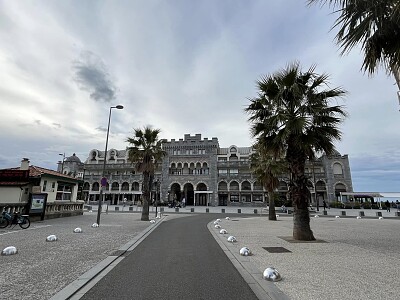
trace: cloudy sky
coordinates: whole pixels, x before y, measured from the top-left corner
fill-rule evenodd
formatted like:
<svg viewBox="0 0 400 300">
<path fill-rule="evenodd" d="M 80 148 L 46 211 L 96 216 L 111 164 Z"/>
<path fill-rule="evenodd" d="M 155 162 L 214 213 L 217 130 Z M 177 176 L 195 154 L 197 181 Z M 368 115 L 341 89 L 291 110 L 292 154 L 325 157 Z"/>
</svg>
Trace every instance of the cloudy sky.
<svg viewBox="0 0 400 300">
<path fill-rule="evenodd" d="M 330 87 L 343 87 L 348 93 L 343 102 L 350 116 L 342 126 L 343 138 L 336 146 L 340 154 L 349 154 L 354 191 L 372 191 L 391 192 L 400 191 L 400 115 L 395 80 L 381 71 L 372 78 L 361 72 L 362 54 L 358 49 L 343 57 L 334 42 L 335 30 L 330 30 L 335 18 L 328 8 L 308 7 L 305 0 L 214 0 L 192 1 L 183 0 L 87 1 L 22 1 L 0 0 L 0 144 L 0 168 L 18 166 L 22 157 L 28 157 L 34 165 L 55 169 L 61 152 L 69 156 L 75 152 L 82 160 L 86 159 L 91 149 L 104 149 L 109 107 L 118 104 L 124 105 L 124 110 L 113 110 L 110 134 L 109 147 L 123 149 L 127 146 L 125 141 L 134 128 L 149 125 L 162 129 L 161 138 L 180 139 L 186 133 L 201 133 L 203 137 L 218 137 L 221 147 L 252 145 L 247 117 L 243 110 L 249 103 L 249 98 L 256 96 L 256 80 L 264 75 L 276 72 L 291 62 L 299 61 L 305 71 L 315 63 L 317 72 L 331 74 Z"/>
</svg>

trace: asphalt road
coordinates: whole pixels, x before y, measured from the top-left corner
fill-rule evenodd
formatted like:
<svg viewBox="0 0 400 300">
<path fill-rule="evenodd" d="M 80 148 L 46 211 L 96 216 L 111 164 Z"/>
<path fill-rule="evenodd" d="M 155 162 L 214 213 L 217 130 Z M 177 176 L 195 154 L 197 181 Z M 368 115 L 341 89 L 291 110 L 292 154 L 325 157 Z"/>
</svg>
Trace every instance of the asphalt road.
<svg viewBox="0 0 400 300">
<path fill-rule="evenodd" d="M 243 279 L 207 229 L 207 223 L 217 218 L 219 215 L 200 215 L 166 220 L 159 226 L 127 256 L 80 299 L 214 299 L 239 299 L 254 300 L 258 299 Z"/>
</svg>

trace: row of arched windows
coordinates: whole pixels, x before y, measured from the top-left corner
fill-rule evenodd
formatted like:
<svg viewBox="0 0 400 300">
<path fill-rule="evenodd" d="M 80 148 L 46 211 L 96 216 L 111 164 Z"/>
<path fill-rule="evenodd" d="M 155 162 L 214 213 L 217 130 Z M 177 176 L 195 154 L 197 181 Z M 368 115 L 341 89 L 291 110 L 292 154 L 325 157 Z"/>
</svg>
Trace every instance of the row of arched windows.
<svg viewBox="0 0 400 300">
<path fill-rule="evenodd" d="M 119 190 L 124 191 L 139 191 L 140 189 L 140 184 L 137 182 L 132 182 L 134 183 L 130 184 L 127 182 L 123 182 L 121 185 L 117 182 L 113 182 L 111 185 L 107 182 L 106 189 L 106 190 L 119 191 Z M 99 191 L 100 189 L 100 183 L 98 182 L 94 182 L 91 187 L 92 192 L 93 191 Z M 90 186 L 89 182 L 85 182 L 83 188 L 83 190 L 90 190 Z"/>
<path fill-rule="evenodd" d="M 172 163 L 170 164 L 169 173 L 171 175 L 208 175 L 209 173 L 209 168 L 207 163 L 206 162 L 200 163 L 201 162 L 193 163 L 184 163 L 178 162 L 180 163 Z"/>
</svg>

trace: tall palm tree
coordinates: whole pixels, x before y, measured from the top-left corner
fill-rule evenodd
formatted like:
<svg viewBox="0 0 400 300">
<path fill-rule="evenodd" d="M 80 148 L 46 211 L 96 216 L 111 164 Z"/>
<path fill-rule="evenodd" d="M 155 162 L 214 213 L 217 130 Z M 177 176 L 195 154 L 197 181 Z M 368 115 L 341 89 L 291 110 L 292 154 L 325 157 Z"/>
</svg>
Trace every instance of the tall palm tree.
<svg viewBox="0 0 400 300">
<path fill-rule="evenodd" d="M 126 141 L 133 146 L 127 147 L 127 149 L 129 154 L 128 159 L 131 163 L 135 165 L 135 169 L 143 174 L 143 186 L 142 190 L 143 198 L 143 207 L 141 220 L 145 221 L 149 221 L 149 211 L 150 191 L 153 181 L 155 170 L 158 162 L 160 162 L 165 154 L 162 148 L 162 140 L 159 140 L 158 134 L 162 131 L 159 129 L 153 129 L 149 126 L 147 126 L 142 129 L 138 128 L 134 129 L 134 137 L 128 137 Z"/>
<path fill-rule="evenodd" d="M 293 218 L 294 222 L 293 231 L 293 238 L 297 240 L 315 240 L 311 227 L 308 206 L 310 192 L 307 186 L 307 178 L 305 174 L 305 164 L 307 159 L 313 159 L 316 151 L 324 151 L 328 154 L 332 153 L 335 149 L 333 142 L 341 138 L 341 133 L 337 126 L 342 122 L 346 114 L 341 105 L 328 106 L 332 99 L 345 95 L 345 91 L 339 88 L 330 89 L 327 85 L 328 78 L 326 74 L 319 75 L 314 72 L 315 65 L 305 72 L 300 71 L 299 63 L 295 62 L 284 69 L 257 81 L 258 91 L 258 96 L 250 100 L 250 104 L 245 110 L 250 116 L 251 130 L 252 136 L 261 141 L 267 152 L 272 154 L 276 158 L 280 157 L 283 153 L 288 164 L 290 179 L 289 191 L 288 195 L 292 201 L 294 209 Z"/>
<path fill-rule="evenodd" d="M 356 46 L 360 45 L 364 52 L 364 59 L 362 69 L 370 74 L 375 73 L 380 65 L 384 66 L 388 73 L 393 73 L 400 90 L 400 1 L 395 0 L 308 0 L 308 4 L 320 3 L 323 5 L 327 4 L 334 8 L 335 12 L 339 14 L 332 28 L 340 28 L 336 36 L 336 40 L 342 49 L 342 54 L 348 52 Z"/>
<path fill-rule="evenodd" d="M 268 153 L 262 145 L 262 143 L 256 143 L 253 147 L 254 151 L 250 157 L 251 169 L 254 174 L 259 182 L 261 182 L 264 187 L 268 192 L 269 204 L 269 220 L 277 220 L 276 216 L 274 199 L 276 189 L 279 187 L 279 177 L 287 172 L 287 165 L 284 160 L 275 158 L 274 156 Z"/>
</svg>

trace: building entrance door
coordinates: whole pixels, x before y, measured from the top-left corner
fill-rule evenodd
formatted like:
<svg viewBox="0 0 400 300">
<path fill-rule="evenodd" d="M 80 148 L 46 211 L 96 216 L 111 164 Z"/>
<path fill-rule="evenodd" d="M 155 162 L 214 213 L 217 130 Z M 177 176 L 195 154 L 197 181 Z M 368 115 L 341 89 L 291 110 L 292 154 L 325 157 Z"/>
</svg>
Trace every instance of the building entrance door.
<svg viewBox="0 0 400 300">
<path fill-rule="evenodd" d="M 197 205 L 200 206 L 206 206 L 207 204 L 207 194 L 198 194 L 198 201 Z"/>
<path fill-rule="evenodd" d="M 228 199 L 228 195 L 224 194 L 219 194 L 218 196 L 219 200 L 219 204 L 217 205 L 222 206 L 227 206 Z"/>
</svg>

